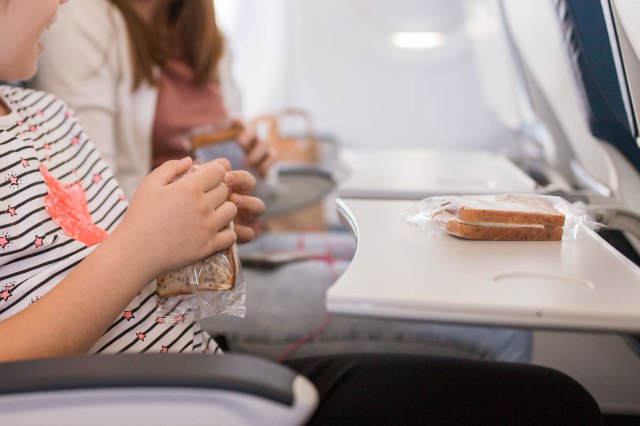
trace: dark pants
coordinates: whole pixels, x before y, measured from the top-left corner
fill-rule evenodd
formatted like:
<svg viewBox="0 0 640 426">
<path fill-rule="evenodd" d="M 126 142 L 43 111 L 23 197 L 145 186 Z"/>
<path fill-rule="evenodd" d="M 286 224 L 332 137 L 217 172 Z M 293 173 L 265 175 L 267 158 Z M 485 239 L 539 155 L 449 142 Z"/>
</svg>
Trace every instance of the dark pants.
<svg viewBox="0 0 640 426">
<path fill-rule="evenodd" d="M 391 354 L 360 354 L 318 357 L 287 360 L 285 364 L 309 378 L 316 386 L 320 394 L 320 404 L 309 424 L 330 425 L 352 425 L 356 424 L 377 425 L 440 424 L 453 425 L 592 425 L 601 423 L 600 411 L 590 394 L 575 381 L 562 373 L 546 368 L 523 364 L 476 361 L 449 358 Z"/>
</svg>

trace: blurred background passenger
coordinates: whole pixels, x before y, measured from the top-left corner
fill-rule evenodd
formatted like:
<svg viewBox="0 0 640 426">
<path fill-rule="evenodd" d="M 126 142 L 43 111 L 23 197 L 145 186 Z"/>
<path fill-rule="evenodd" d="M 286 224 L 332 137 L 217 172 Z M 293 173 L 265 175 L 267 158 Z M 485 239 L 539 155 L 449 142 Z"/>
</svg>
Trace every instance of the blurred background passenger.
<svg viewBox="0 0 640 426">
<path fill-rule="evenodd" d="M 209 0 L 176 1 L 168 0 L 90 0 L 72 2 L 61 12 L 60 23 L 47 36 L 46 45 L 57 54 L 42 57 L 35 87 L 53 92 L 70 103 L 129 197 L 148 171 L 167 160 L 181 158 L 190 153 L 180 143 L 179 136 L 190 130 L 204 125 L 229 126 L 233 119 L 239 119 L 239 99 L 231 77 L 229 57 L 223 37 L 216 25 L 213 3 Z M 265 143 L 256 140 L 248 127 L 237 141 L 248 150 L 247 163 L 263 173 L 273 160 L 273 154 Z"/>
</svg>

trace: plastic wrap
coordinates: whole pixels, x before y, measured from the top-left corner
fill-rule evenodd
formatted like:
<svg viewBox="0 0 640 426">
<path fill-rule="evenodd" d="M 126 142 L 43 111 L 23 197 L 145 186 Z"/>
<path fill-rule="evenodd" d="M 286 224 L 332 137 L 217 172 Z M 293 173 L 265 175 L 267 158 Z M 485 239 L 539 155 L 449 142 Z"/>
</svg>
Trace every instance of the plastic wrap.
<svg viewBox="0 0 640 426">
<path fill-rule="evenodd" d="M 199 320 L 217 315 L 228 315 L 244 317 L 246 310 L 246 294 L 245 281 L 242 273 L 236 243 L 229 248 L 213 255 L 208 258 L 176 271 L 168 272 L 157 277 L 158 293 L 159 302 L 158 307 L 158 316 L 162 318 L 164 322 L 178 322 L 187 319 Z M 233 230 L 233 222 L 228 227 Z"/>
<path fill-rule="evenodd" d="M 583 204 L 579 203 L 572 204 L 560 197 L 528 194 L 503 194 L 499 195 L 445 196 L 430 197 L 416 203 L 402 215 L 402 221 L 436 232 L 444 232 L 461 238 L 481 240 L 500 240 L 551 241 L 576 239 L 580 225 L 585 225 L 593 229 L 602 226 L 589 217 Z"/>
</svg>

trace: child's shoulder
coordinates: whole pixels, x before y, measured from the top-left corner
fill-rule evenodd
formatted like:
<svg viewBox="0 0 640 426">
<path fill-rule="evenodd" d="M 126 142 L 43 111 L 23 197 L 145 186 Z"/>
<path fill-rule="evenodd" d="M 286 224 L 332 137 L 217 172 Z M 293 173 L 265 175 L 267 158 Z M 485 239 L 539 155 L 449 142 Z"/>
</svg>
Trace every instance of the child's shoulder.
<svg viewBox="0 0 640 426">
<path fill-rule="evenodd" d="M 0 87 L 0 93 L 11 109 L 17 113 L 22 118 L 32 117 L 36 116 L 62 114 L 69 111 L 69 106 L 63 101 L 51 93 L 28 88 L 4 85 Z"/>
</svg>

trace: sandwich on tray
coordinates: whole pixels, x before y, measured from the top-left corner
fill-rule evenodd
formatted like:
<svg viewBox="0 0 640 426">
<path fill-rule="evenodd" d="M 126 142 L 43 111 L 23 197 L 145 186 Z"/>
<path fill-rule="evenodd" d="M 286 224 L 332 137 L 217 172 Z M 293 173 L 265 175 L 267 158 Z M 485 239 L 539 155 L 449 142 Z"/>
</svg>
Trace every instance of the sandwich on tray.
<svg viewBox="0 0 640 426">
<path fill-rule="evenodd" d="M 553 241 L 562 239 L 565 215 L 550 204 L 544 198 L 534 195 L 505 195 L 499 196 L 451 197 L 441 205 L 442 209 L 434 214 L 433 219 L 442 224 L 448 233 L 462 238 L 480 240 L 500 240 L 513 241 L 517 240 L 540 241 Z"/>
</svg>

